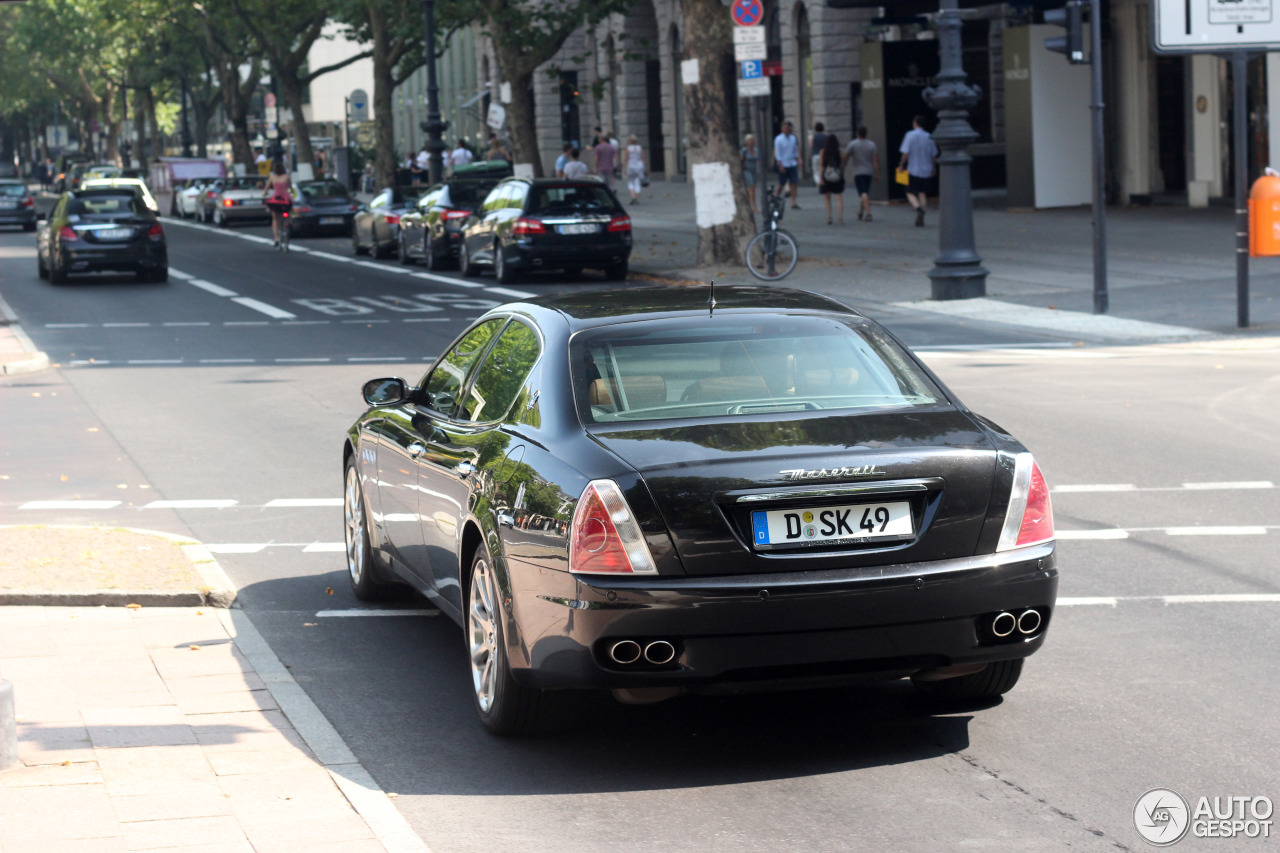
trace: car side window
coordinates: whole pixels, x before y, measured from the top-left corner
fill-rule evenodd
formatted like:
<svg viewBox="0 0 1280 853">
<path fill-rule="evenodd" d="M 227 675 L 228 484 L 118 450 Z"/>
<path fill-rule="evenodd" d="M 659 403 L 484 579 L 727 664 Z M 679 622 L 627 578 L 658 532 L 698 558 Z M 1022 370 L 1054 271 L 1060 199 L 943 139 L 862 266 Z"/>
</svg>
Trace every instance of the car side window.
<svg viewBox="0 0 1280 853">
<path fill-rule="evenodd" d="M 376 209 L 386 206 L 390 200 L 390 190 L 385 190 L 372 200 L 369 205 L 370 209 Z"/>
<path fill-rule="evenodd" d="M 537 333 L 524 323 L 514 319 L 506 328 L 476 371 L 476 377 L 468 389 L 455 416 L 457 419 L 475 422 L 490 422 L 500 420 L 505 416 L 521 390 L 540 353 L 540 345 Z"/>
<path fill-rule="evenodd" d="M 442 195 L 443 190 L 436 190 L 425 195 L 418 203 L 418 207 L 425 211 L 436 205 L 439 201 Z"/>
<path fill-rule="evenodd" d="M 470 370 L 505 323 L 507 318 L 494 318 L 483 323 L 469 332 L 447 353 L 437 363 L 425 380 L 423 391 L 423 402 L 428 407 L 447 416 L 452 416 L 461 392 Z"/>
<path fill-rule="evenodd" d="M 501 207 L 504 203 L 505 186 L 500 186 L 493 189 L 485 199 L 482 208 L 483 213 L 488 214 Z"/>
<path fill-rule="evenodd" d="M 528 189 L 527 185 L 520 183 L 514 183 L 509 185 L 509 189 L 505 206 L 514 209 L 522 209 L 524 204 Z"/>
</svg>

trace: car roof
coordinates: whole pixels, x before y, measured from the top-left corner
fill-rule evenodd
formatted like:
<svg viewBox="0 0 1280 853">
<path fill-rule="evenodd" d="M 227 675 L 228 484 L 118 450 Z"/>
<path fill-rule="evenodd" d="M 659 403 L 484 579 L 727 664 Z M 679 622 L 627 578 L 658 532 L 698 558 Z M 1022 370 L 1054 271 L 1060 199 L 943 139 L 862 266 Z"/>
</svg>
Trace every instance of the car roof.
<svg viewBox="0 0 1280 853">
<path fill-rule="evenodd" d="M 711 286 L 655 285 L 611 291 L 607 299 L 602 299 L 600 291 L 582 291 L 545 296 L 529 300 L 526 304 L 561 314 L 574 330 L 631 321 L 704 315 L 708 313 L 708 298 L 711 292 Z M 734 313 L 834 313 L 861 316 L 858 312 L 832 298 L 808 291 L 755 285 L 718 285 L 714 287 L 715 314 Z"/>
</svg>

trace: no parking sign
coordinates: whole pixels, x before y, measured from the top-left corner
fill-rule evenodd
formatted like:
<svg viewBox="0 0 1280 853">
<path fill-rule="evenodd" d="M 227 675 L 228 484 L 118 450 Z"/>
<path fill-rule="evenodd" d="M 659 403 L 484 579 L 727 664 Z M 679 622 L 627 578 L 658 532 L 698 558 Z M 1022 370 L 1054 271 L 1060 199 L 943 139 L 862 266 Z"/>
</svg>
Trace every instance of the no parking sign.
<svg viewBox="0 0 1280 853">
<path fill-rule="evenodd" d="M 731 8 L 731 12 L 734 23 L 739 26 L 755 26 L 761 23 L 764 13 L 763 0 L 734 0 Z"/>
</svg>

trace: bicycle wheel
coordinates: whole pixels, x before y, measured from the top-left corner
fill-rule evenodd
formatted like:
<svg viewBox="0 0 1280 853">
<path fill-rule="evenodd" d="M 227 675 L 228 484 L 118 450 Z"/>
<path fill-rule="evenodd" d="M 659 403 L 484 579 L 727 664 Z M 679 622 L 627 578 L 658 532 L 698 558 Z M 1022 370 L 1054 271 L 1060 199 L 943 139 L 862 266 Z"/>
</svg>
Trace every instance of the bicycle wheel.
<svg viewBox="0 0 1280 853">
<path fill-rule="evenodd" d="M 746 250 L 746 263 L 752 275 L 761 280 L 774 281 L 784 278 L 792 272 L 798 262 L 798 245 L 789 233 L 780 230 L 776 232 L 763 231 L 755 236 L 750 242 Z"/>
<path fill-rule="evenodd" d="M 280 250 L 284 252 L 289 252 L 290 233 L 290 229 L 286 218 L 282 216 L 279 229 L 280 241 Z"/>
</svg>

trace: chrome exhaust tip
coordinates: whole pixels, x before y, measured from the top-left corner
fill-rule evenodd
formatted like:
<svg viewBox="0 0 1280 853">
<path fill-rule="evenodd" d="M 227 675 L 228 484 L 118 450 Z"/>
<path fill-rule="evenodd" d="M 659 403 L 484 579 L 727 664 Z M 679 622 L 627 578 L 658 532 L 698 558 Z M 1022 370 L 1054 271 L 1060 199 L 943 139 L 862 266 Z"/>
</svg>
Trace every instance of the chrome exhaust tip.
<svg viewBox="0 0 1280 853">
<path fill-rule="evenodd" d="M 674 658 L 676 653 L 673 644 L 664 640 L 650 642 L 644 649 L 644 656 L 646 661 L 651 664 L 658 665 L 663 665 L 671 662 Z"/>
<path fill-rule="evenodd" d="M 642 652 L 641 647 L 638 643 L 632 640 L 623 640 L 615 643 L 609 648 L 609 657 L 616 663 L 624 665 L 632 664 L 639 660 Z"/>
<path fill-rule="evenodd" d="M 1006 612 L 1002 612 L 993 618 L 991 625 L 991 630 L 994 635 L 999 638 L 1009 637 L 1018 626 L 1018 620 L 1012 613 Z"/>
<path fill-rule="evenodd" d="M 1039 612 L 1033 609 L 1028 609 L 1021 614 L 1018 618 L 1017 623 L 1018 630 L 1025 635 L 1029 635 L 1035 633 L 1040 627 L 1042 623 L 1042 618 Z"/>
</svg>

